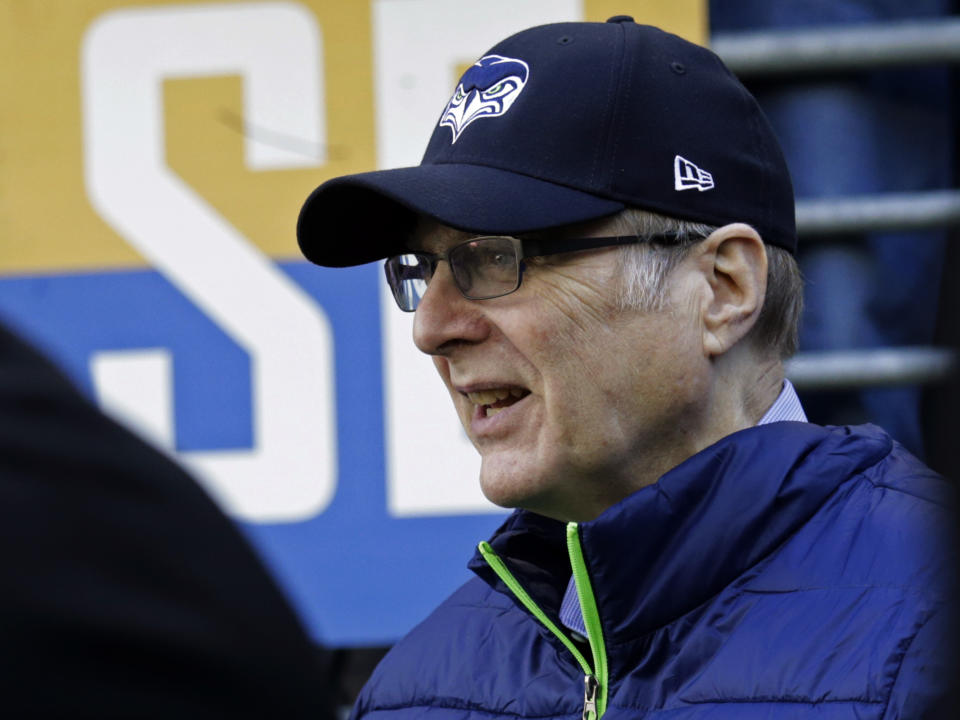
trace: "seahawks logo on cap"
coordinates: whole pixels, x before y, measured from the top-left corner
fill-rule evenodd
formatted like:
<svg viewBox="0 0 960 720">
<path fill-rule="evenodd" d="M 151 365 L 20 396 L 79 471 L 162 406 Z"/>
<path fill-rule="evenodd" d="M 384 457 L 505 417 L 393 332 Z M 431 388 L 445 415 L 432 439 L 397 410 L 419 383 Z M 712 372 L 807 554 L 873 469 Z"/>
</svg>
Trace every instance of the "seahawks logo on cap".
<svg viewBox="0 0 960 720">
<path fill-rule="evenodd" d="M 439 125 L 450 127 L 453 134 L 451 142 L 455 143 L 465 128 L 476 119 L 502 116 L 507 112 L 524 88 L 529 74 L 528 65 L 522 60 L 495 55 L 489 55 L 483 57 L 464 73 L 454 93 L 443 112 Z"/>
</svg>

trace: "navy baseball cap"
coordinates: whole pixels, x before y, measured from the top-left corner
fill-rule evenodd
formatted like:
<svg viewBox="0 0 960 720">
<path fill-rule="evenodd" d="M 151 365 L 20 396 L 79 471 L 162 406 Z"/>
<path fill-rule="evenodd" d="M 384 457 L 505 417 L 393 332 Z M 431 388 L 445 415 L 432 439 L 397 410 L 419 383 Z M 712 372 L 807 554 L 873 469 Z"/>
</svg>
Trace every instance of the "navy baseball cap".
<svg viewBox="0 0 960 720">
<path fill-rule="evenodd" d="M 297 225 L 298 242 L 304 255 L 315 264 L 339 267 L 359 264 L 405 252 L 405 242 L 419 214 L 468 233 L 517 235 L 602 218 L 631 206 L 713 226 L 742 221 L 754 227 L 767 243 L 796 251 L 793 189 L 777 138 L 754 98 L 711 51 L 623 15 L 601 23 L 558 23 L 530 28 L 501 41 L 464 73 L 439 119 L 419 166 L 354 174 L 331 179 L 315 189 L 302 208 Z"/>
</svg>

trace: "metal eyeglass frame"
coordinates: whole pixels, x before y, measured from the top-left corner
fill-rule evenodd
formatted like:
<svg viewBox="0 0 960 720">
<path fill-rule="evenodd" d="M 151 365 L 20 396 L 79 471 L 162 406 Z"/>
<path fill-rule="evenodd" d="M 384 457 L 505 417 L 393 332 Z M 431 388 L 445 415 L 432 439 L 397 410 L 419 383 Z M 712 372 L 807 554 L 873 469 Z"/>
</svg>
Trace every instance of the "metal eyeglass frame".
<svg viewBox="0 0 960 720">
<path fill-rule="evenodd" d="M 516 280 L 510 289 L 500 292 L 484 294 L 472 294 L 462 286 L 463 280 L 455 269 L 456 261 L 451 266 L 451 274 L 458 291 L 466 298 L 472 300 L 484 300 L 505 296 L 519 289 L 525 267 L 524 260 L 531 257 L 540 257 L 564 253 L 639 243 L 676 240 L 673 235 L 656 235 L 648 237 L 630 235 L 578 238 L 522 239 L 509 236 L 492 235 L 474 237 L 456 245 L 442 253 L 410 252 L 396 255 L 387 259 L 384 266 L 387 281 L 397 305 L 405 312 L 415 312 L 423 293 L 417 293 L 416 298 L 405 302 L 404 298 L 413 298 L 413 294 L 404 291 L 401 286 L 405 280 L 418 280 L 424 282 L 424 292 L 440 261 L 450 262 L 450 256 L 457 254 L 460 249 L 480 241 L 493 239 L 510 241 L 516 266 Z M 425 263 L 429 268 L 429 275 L 425 277 L 402 277 L 402 270 L 412 268 L 400 264 L 399 259 L 411 255 L 417 258 L 418 266 Z"/>
</svg>

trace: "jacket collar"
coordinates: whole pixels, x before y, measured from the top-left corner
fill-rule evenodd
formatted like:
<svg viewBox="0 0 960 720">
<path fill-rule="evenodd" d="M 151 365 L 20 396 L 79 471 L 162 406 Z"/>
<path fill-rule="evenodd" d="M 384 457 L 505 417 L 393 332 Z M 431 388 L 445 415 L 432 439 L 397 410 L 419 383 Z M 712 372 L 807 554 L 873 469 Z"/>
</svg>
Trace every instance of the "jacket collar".
<svg viewBox="0 0 960 720">
<path fill-rule="evenodd" d="M 584 551 L 607 643 L 619 644 L 663 626 L 706 601 L 780 545 L 813 514 L 842 482 L 883 458 L 892 449 L 891 439 L 876 427 L 824 428 L 812 424 L 783 422 L 743 430 L 720 440 L 662 476 L 657 483 L 640 489 L 589 522 L 579 524 Z M 512 514 L 489 542 L 540 606 L 555 622 L 570 573 L 563 524 L 522 510 Z M 469 566 L 499 591 L 509 593 L 477 553 Z"/>
</svg>

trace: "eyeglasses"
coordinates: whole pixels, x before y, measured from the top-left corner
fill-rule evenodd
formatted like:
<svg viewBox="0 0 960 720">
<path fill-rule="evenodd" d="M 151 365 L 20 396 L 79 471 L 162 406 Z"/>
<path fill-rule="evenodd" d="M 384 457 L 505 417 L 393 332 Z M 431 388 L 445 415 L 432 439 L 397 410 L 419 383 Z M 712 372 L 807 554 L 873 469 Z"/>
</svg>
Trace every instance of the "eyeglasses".
<svg viewBox="0 0 960 720">
<path fill-rule="evenodd" d="M 400 310 L 414 312 L 422 299 L 440 261 L 448 261 L 455 285 L 463 296 L 472 300 L 485 300 L 507 295 L 517 290 L 521 283 L 525 258 L 637 243 L 643 241 L 638 235 L 540 240 L 524 240 L 507 236 L 485 236 L 473 238 L 455 246 L 442 254 L 410 253 L 390 257 L 384 265 L 387 281 Z M 667 236 L 656 236 L 649 241 L 668 240 Z"/>
</svg>

